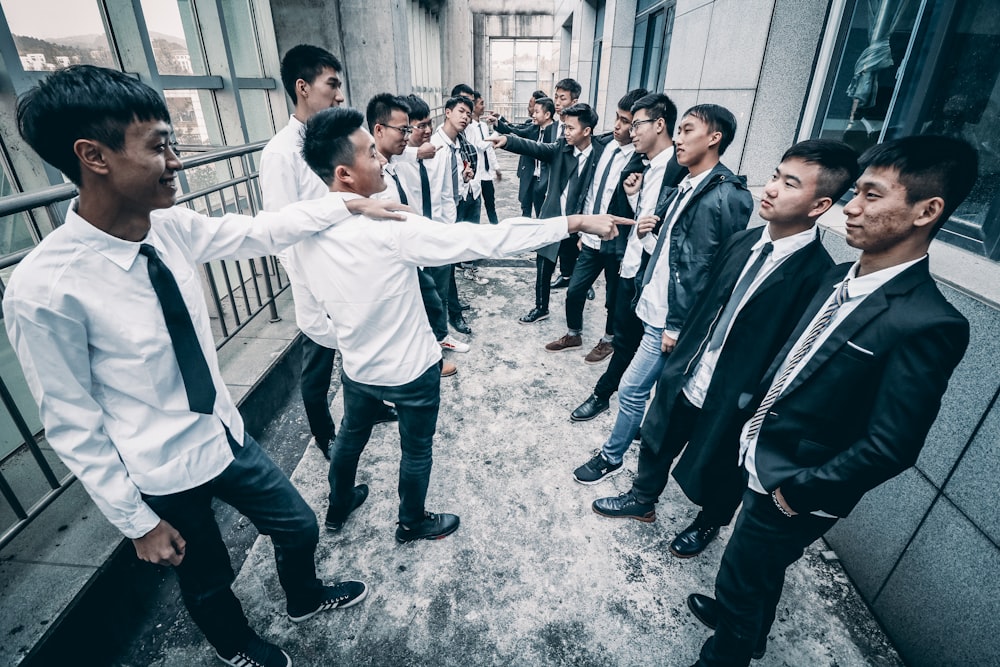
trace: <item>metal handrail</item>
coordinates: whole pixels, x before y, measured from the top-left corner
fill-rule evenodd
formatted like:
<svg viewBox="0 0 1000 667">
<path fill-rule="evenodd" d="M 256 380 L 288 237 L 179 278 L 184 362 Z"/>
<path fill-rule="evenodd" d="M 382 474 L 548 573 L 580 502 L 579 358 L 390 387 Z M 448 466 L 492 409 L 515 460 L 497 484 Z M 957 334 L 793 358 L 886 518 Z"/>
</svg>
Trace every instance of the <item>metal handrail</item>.
<svg viewBox="0 0 1000 667">
<path fill-rule="evenodd" d="M 238 262 L 213 262 L 202 267 L 214 311 L 212 319 L 216 327 L 216 348 L 221 348 L 261 312 L 268 310 L 270 322 L 280 321 L 275 300 L 289 285 L 279 272 L 277 261 L 271 256 L 261 260 L 244 260 L 245 266 Z M 12 540 L 76 479 L 72 474 L 58 475 L 41 453 L 40 445 L 44 436 L 32 432 L 11 396 L 6 378 L 0 378 L 0 403 L 10 415 L 23 443 L 0 459 L 0 466 L 17 457 L 25 457 L 23 463 L 41 474 L 46 491 L 30 498 L 19 497 L 0 469 L 0 496 L 7 502 L 16 519 L 12 525 L 0 527 L 0 549 Z M 235 147 L 226 147 L 182 158 L 181 163 L 185 169 L 226 162 L 231 176 L 209 187 L 186 193 L 178 198 L 177 203 L 218 215 L 233 210 L 253 214 L 261 209 L 260 190 L 257 184 L 259 173 L 254 169 L 249 156 L 262 150 L 267 142 L 262 141 Z M 64 183 L 27 193 L 21 193 L 0 198 L 0 218 L 46 208 L 55 227 L 63 223 L 62 208 L 57 206 L 75 197 L 78 191 L 73 183 Z M 15 265 L 32 251 L 28 248 L 0 257 L 0 270 Z M 240 161 L 238 171 L 231 161 L 236 159 Z"/>
</svg>

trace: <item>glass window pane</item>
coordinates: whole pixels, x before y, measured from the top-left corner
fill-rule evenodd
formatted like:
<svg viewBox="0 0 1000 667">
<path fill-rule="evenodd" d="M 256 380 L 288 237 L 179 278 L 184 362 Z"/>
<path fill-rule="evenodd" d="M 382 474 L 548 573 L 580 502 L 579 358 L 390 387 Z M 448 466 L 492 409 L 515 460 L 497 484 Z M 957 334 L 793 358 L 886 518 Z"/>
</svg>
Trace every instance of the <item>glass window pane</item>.
<svg viewBox="0 0 1000 667">
<path fill-rule="evenodd" d="M 270 99 L 266 91 L 245 89 L 239 91 L 240 98 L 246 124 L 246 128 L 250 142 L 268 139 L 274 135 L 274 123 L 270 103 Z M 283 118 L 279 120 L 279 125 L 283 126 L 287 119 Z M 284 109 L 280 110 L 284 113 Z"/>
<path fill-rule="evenodd" d="M 537 41 L 533 40 L 517 40 L 515 43 L 515 68 L 519 71 L 537 71 L 538 57 Z"/>
<path fill-rule="evenodd" d="M 629 90 L 640 87 L 644 75 L 643 68 L 644 63 L 643 56 L 645 49 L 647 28 L 648 24 L 648 16 L 644 16 L 636 22 L 633 38 L 632 56 L 631 61 L 629 79 Z"/>
<path fill-rule="evenodd" d="M 223 0 L 222 5 L 227 34 L 232 52 L 232 56 L 237 76 L 246 77 L 259 77 L 263 75 L 263 70 L 261 65 L 254 17 L 252 8 L 248 0 Z"/>
<path fill-rule="evenodd" d="M 62 0 L 0 0 L 24 70 L 29 71 L 52 71 L 76 64 L 90 64 L 118 68 L 109 47 L 109 42 L 96 0 L 77 0 L 73 2 Z"/>
<path fill-rule="evenodd" d="M 662 51 L 664 34 L 665 12 L 661 10 L 651 15 L 647 40 L 647 47 L 644 57 L 644 64 L 643 69 L 645 74 L 643 85 L 648 91 L 658 91 L 657 84 L 659 77 L 659 67 L 662 61 Z"/>
<path fill-rule="evenodd" d="M 0 218 L 0 256 L 4 256 L 18 251 L 33 247 L 35 243 L 35 239 L 30 231 L 28 213 L 20 213 Z M 0 197 L 18 193 L 10 177 L 4 160 L 0 160 Z"/>
<path fill-rule="evenodd" d="M 153 50 L 154 58 L 158 71 L 162 74 L 186 75 L 190 74 L 201 75 L 208 74 L 198 33 L 196 17 L 192 3 L 188 0 L 141 0 L 142 9 Z"/>
<path fill-rule="evenodd" d="M 491 39 L 490 43 L 491 51 L 491 70 L 494 80 L 501 79 L 513 79 L 514 65 L 514 42 L 510 40 Z"/>
<path fill-rule="evenodd" d="M 665 0 L 638 0 L 637 4 L 636 13 L 640 13 L 641 12 L 649 9 L 663 2 Z"/>
<path fill-rule="evenodd" d="M 600 0 L 597 5 L 596 9 L 595 24 L 595 40 L 603 38 L 604 27 L 606 8 L 606 4 L 604 0 Z"/>
</svg>

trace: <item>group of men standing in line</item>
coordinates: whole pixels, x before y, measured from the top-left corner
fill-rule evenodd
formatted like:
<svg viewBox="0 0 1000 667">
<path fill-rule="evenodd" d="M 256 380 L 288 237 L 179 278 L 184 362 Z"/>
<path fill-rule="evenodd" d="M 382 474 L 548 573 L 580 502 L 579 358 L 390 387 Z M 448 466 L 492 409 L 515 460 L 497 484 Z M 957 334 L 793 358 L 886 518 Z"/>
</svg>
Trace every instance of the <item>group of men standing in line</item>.
<svg viewBox="0 0 1000 667">
<path fill-rule="evenodd" d="M 538 248 L 535 308 L 520 320 L 527 325 L 547 317 L 556 257 L 567 285 L 567 334 L 545 346 L 551 352 L 580 348 L 586 295 L 602 272 L 607 283 L 605 334 L 587 357 L 591 363 L 610 362 L 590 397 L 570 415 L 575 422 L 594 418 L 618 391 L 620 412 L 602 449 L 572 473 L 578 482 L 593 485 L 620 471 L 629 445 L 639 435 L 638 471 L 629 492 L 593 501 L 597 515 L 651 522 L 671 472 L 700 512 L 669 548 L 678 558 L 699 555 L 743 505 L 723 556 L 713 597 L 693 593 L 687 605 L 715 633 L 703 646 L 697 666 L 744 665 L 763 654 L 787 568 L 871 489 L 914 464 L 968 340 L 968 323 L 941 295 L 928 271 L 927 249 L 935 233 L 968 194 L 977 174 L 977 152 L 960 139 L 911 136 L 876 146 L 860 157 L 839 141 L 807 140 L 787 150 L 763 192 L 759 213 L 766 226 L 745 230 L 754 203 L 745 183 L 719 161 L 736 134 L 736 118 L 721 105 L 699 104 L 680 116 L 668 96 L 635 89 L 618 101 L 613 132 L 595 137 L 598 118 L 571 79 L 557 83 L 554 99 L 534 96 L 531 128 L 485 114 L 475 91 L 457 88 L 435 133 L 427 104 L 415 96 L 376 95 L 364 114 L 341 105 L 342 68 L 334 55 L 304 44 L 285 54 L 281 77 L 296 111 L 261 156 L 261 188 L 268 213 L 212 219 L 174 205 L 179 162 L 170 145 L 167 109 L 153 90 L 117 72 L 83 65 L 55 73 L 18 103 L 18 126 L 28 143 L 81 187 L 64 226 L 49 235 L 15 272 L 4 297 L 5 325 L 41 412 L 49 441 L 113 523 L 134 540 L 140 559 L 175 565 L 186 605 L 223 663 L 290 666 L 288 654 L 252 631 L 232 590 L 233 573 L 210 507 L 214 496 L 233 504 L 271 538 L 291 620 L 360 603 L 369 588 L 356 580 L 325 586 L 315 576 L 316 521 L 311 509 L 247 433 L 220 376 L 196 265 L 209 259 L 280 252 L 293 286 L 297 322 L 311 343 L 304 356 L 302 392 L 315 442 L 331 460 L 326 529 L 337 533 L 368 496 L 368 486 L 354 483 L 360 456 L 376 423 L 399 420 L 400 445 L 398 542 L 443 538 L 459 529 L 458 515 L 425 511 L 443 365 L 442 350 L 463 351 L 447 325 L 464 324 L 452 266 L 479 283 L 475 260 Z M 493 145 L 525 155 L 519 170 L 524 217 L 489 226 L 445 224 L 473 218 Z M 854 184 L 854 196 L 845 207 L 848 244 L 862 251 L 858 262 L 835 266 L 818 239 L 815 223 Z M 334 350 L 341 350 L 345 416 L 337 433 L 326 403 Z M 143 326 L 129 329 L 114 313 L 124 304 Z"/>
</svg>

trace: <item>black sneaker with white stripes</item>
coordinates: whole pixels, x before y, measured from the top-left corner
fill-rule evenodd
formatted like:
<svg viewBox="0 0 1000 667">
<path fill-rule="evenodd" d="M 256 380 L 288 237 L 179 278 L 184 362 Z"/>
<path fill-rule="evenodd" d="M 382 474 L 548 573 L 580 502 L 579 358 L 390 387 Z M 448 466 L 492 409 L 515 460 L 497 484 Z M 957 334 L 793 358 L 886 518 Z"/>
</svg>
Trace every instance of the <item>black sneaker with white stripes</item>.
<svg viewBox="0 0 1000 667">
<path fill-rule="evenodd" d="M 365 583 L 358 581 L 346 581 L 324 586 L 324 594 L 318 605 L 311 609 L 298 609 L 289 604 L 287 610 L 289 618 L 294 622 L 302 622 L 312 617 L 317 613 L 346 608 L 353 606 L 364 600 L 368 593 L 368 588 Z"/>
<path fill-rule="evenodd" d="M 258 636 L 252 635 L 248 641 L 246 646 L 229 657 L 225 656 L 217 651 L 216 655 L 223 663 L 236 667 L 291 667 L 292 663 L 291 658 L 279 647 L 264 640 Z"/>
</svg>

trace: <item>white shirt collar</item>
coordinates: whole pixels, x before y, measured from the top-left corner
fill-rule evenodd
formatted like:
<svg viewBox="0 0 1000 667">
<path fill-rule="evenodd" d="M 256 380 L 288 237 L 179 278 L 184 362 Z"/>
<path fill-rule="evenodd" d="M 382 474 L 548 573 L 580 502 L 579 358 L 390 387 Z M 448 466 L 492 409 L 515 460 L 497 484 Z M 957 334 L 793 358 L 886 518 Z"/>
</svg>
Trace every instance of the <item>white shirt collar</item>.
<svg viewBox="0 0 1000 667">
<path fill-rule="evenodd" d="M 772 240 L 769 234 L 769 225 L 764 225 L 762 232 L 761 237 L 751 248 L 752 252 L 757 252 L 767 243 L 772 243 L 772 251 L 770 257 L 771 261 L 778 261 L 793 254 L 806 246 L 816 238 L 817 232 L 816 227 L 776 240 Z"/>
<path fill-rule="evenodd" d="M 711 173 L 712 169 L 708 169 L 695 176 L 687 175 L 682 179 L 681 183 L 688 183 L 690 187 L 688 191 L 692 191 L 698 187 L 708 176 Z"/>
<path fill-rule="evenodd" d="M 880 270 L 860 277 L 856 277 L 860 262 L 855 262 L 848 271 L 846 278 L 848 281 L 848 298 L 853 299 L 867 296 L 913 265 L 924 260 L 929 256 L 925 255 L 917 259 Z"/>
<path fill-rule="evenodd" d="M 586 149 L 582 150 L 578 149 L 579 148 L 574 147 L 573 153 L 574 157 L 580 158 L 580 156 L 587 157 L 591 154 L 593 148 L 593 144 L 591 142 Z"/>
<path fill-rule="evenodd" d="M 73 199 L 66 214 L 65 225 L 72 230 L 75 238 L 126 271 L 130 270 L 138 255 L 141 243 L 128 241 L 113 236 L 101 230 L 80 216 L 76 211 L 79 201 L 78 197 Z M 143 242 L 149 242 L 152 234 L 152 228 Z"/>
</svg>

